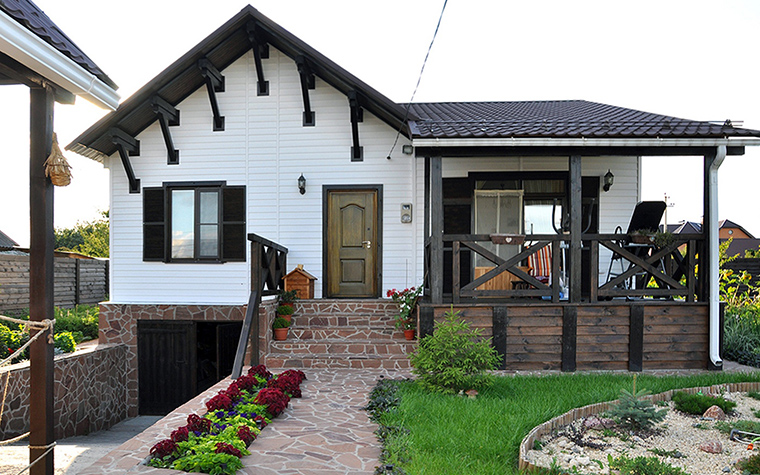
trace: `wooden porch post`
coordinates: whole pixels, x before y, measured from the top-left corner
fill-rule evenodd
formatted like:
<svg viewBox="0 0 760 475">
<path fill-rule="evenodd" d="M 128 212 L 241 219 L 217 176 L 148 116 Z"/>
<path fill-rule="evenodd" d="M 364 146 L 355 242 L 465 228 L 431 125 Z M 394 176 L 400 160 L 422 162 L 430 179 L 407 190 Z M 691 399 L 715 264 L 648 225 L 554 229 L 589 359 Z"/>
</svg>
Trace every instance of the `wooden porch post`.
<svg viewBox="0 0 760 475">
<path fill-rule="evenodd" d="M 52 144 L 54 104 L 54 93 L 50 87 L 31 87 L 30 92 L 30 275 L 29 279 L 30 293 L 30 321 L 54 320 L 54 272 L 53 185 L 46 176 L 44 164 L 51 150 Z M 30 347 L 30 463 L 47 452 L 47 447 L 54 442 L 54 384 L 53 343 L 48 341 L 48 335 L 52 335 L 52 329 L 47 329 L 46 334 L 37 339 Z M 31 475 L 52 475 L 54 471 L 54 453 L 52 450 L 29 470 Z"/>
<path fill-rule="evenodd" d="M 581 270 L 582 242 L 581 238 L 582 230 L 582 181 L 581 156 L 577 155 L 569 156 L 569 205 L 570 227 L 569 266 L 569 302 L 581 302 L 581 284 L 582 274 Z"/>
<path fill-rule="evenodd" d="M 443 221 L 442 176 L 442 157 L 439 156 L 430 158 L 430 198 L 431 240 L 430 273 L 429 280 L 431 288 L 431 295 L 432 303 L 437 304 L 442 303 L 443 291 Z"/>
</svg>

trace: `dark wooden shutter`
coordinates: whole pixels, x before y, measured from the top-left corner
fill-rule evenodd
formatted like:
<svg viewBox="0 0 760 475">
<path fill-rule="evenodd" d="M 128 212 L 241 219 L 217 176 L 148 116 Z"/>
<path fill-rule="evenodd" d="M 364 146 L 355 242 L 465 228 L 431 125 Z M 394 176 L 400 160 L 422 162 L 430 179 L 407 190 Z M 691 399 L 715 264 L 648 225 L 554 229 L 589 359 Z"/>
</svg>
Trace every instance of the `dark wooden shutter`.
<svg viewBox="0 0 760 475">
<path fill-rule="evenodd" d="M 223 193 L 222 234 L 222 261 L 245 261 L 246 257 L 246 251 L 245 220 L 246 216 L 245 205 L 246 196 L 245 191 L 245 186 L 231 186 L 222 188 Z"/>
<path fill-rule="evenodd" d="M 151 188 L 143 188 L 143 261 L 166 261 L 166 244 L 165 201 L 164 190 L 161 186 Z"/>
</svg>

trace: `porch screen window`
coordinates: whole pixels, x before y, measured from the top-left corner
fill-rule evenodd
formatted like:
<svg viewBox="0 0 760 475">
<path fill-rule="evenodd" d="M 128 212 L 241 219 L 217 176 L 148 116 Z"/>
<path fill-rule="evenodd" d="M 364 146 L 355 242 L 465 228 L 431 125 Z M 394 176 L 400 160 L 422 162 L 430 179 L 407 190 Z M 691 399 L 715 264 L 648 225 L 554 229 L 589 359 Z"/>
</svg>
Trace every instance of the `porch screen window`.
<svg viewBox="0 0 760 475">
<path fill-rule="evenodd" d="M 522 234 L 523 190 L 475 190 L 474 196 L 475 200 L 475 234 Z M 509 245 L 498 245 L 491 243 L 480 243 L 485 247 L 503 259 L 508 259 L 519 253 L 519 246 Z M 475 267 L 491 267 L 496 265 L 482 256 L 476 255 Z"/>
<path fill-rule="evenodd" d="M 196 184 L 166 184 L 162 187 L 144 189 L 143 213 L 143 260 L 150 261 L 179 262 L 212 262 L 245 261 L 245 186 L 228 186 L 220 182 Z"/>
</svg>

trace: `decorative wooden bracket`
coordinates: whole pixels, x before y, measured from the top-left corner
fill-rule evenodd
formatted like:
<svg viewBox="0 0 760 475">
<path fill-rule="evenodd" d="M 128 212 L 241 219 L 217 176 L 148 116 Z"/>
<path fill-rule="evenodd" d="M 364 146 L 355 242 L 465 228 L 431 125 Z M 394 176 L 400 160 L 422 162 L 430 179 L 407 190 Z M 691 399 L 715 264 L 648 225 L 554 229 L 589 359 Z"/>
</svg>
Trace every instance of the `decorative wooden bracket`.
<svg viewBox="0 0 760 475">
<path fill-rule="evenodd" d="M 117 128 L 111 128 L 109 132 L 112 142 L 116 145 L 129 182 L 129 193 L 140 193 L 140 180 L 136 178 L 129 158 L 131 156 L 139 156 L 140 152 L 139 145 L 139 141 L 122 130 Z"/>
<path fill-rule="evenodd" d="M 157 115 L 167 150 L 167 165 L 179 164 L 179 150 L 174 149 L 173 141 L 169 130 L 169 126 L 178 126 L 180 122 L 180 114 L 178 110 L 159 96 L 156 95 L 150 100 L 154 111 Z"/>
<path fill-rule="evenodd" d="M 224 131 L 224 118 L 220 113 L 218 104 L 216 94 L 225 90 L 224 76 L 218 70 L 207 58 L 201 58 L 198 63 L 202 75 L 205 79 L 211 105 L 213 116 L 213 131 Z"/>
<path fill-rule="evenodd" d="M 358 123 L 363 121 L 363 109 L 360 104 L 358 93 L 354 90 L 348 92 L 348 96 L 350 109 L 350 115 L 352 134 L 351 161 L 363 161 L 363 147 L 360 146 L 359 141 L 359 134 Z"/>
<path fill-rule="evenodd" d="M 257 96 L 269 96 L 269 82 L 265 80 L 261 60 L 269 58 L 269 44 L 264 40 L 254 21 L 250 21 L 246 26 L 246 28 L 253 51 L 256 71 L 257 75 Z"/>
<path fill-rule="evenodd" d="M 295 60 L 299 73 L 304 106 L 303 121 L 303 126 L 315 126 L 315 113 L 311 109 L 310 101 L 308 91 L 310 89 L 315 89 L 315 76 L 308 64 L 306 58 L 302 55 L 298 55 Z"/>
</svg>

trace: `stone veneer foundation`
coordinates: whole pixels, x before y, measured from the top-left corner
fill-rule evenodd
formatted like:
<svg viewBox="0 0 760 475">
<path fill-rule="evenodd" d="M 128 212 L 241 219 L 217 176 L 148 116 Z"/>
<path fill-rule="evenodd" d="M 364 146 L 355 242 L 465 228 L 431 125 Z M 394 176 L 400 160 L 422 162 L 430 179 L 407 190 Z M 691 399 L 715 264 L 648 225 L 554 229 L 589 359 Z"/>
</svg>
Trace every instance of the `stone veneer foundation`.
<svg viewBox="0 0 760 475">
<path fill-rule="evenodd" d="M 59 439 L 107 429 L 127 417 L 126 400 L 127 346 L 119 344 L 99 345 L 85 345 L 74 353 L 59 355 L 54 359 L 55 373 L 55 403 L 54 416 L 55 438 Z M 10 374 L 0 426 L 0 441 L 29 432 L 29 361 L 0 369 L 0 398 L 5 387 L 6 379 Z"/>
<path fill-rule="evenodd" d="M 117 304 L 106 302 L 100 304 L 99 325 L 99 340 L 101 344 L 122 344 L 126 346 L 126 405 L 128 417 L 138 416 L 138 369 L 137 346 L 137 320 L 174 320 L 218 322 L 233 321 L 243 321 L 248 305 L 193 305 L 147 304 Z M 259 338 L 260 358 L 263 359 L 269 344 L 270 331 L 264 331 L 270 328 L 275 312 L 276 299 L 262 301 L 259 311 Z M 246 356 L 246 363 L 250 357 L 250 344 Z"/>
</svg>

